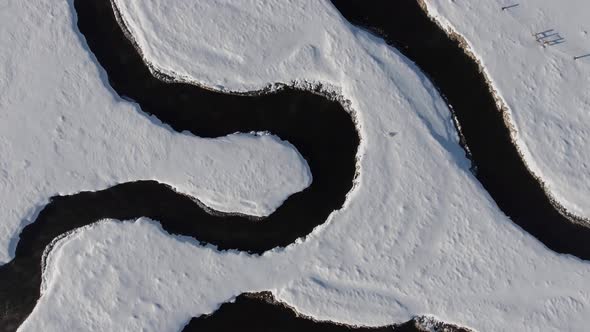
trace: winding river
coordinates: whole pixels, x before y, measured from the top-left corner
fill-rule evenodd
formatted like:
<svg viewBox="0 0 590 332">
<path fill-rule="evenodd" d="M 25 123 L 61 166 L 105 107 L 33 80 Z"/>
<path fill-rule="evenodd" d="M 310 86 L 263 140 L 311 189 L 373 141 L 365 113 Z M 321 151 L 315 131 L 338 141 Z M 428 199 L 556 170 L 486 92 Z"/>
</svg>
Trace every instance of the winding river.
<svg viewBox="0 0 590 332">
<path fill-rule="evenodd" d="M 480 71 L 479 65 L 467 54 L 458 41 L 452 38 L 434 22 L 429 17 L 420 6 L 420 0 L 401 0 L 397 1 L 377 0 L 366 1 L 330 0 L 348 21 L 371 30 L 414 62 L 430 78 L 450 107 L 459 124 L 464 146 L 468 147 L 475 175 L 503 212 L 514 222 L 555 252 L 574 255 L 585 260 L 590 259 L 590 228 L 583 219 L 568 214 L 548 197 L 541 183 L 530 173 L 513 142 L 502 111 L 496 104 L 492 91 Z"/>
<path fill-rule="evenodd" d="M 237 132 L 268 131 L 293 144 L 307 161 L 313 176 L 312 186 L 288 198 L 284 204 L 262 222 L 247 217 L 207 212 L 192 198 L 179 194 L 166 185 L 151 180 L 121 184 L 106 190 L 53 198 L 34 222 L 22 231 L 14 260 L 0 267 L 0 306 L 8 311 L 0 317 L 1 331 L 14 331 L 30 313 L 39 297 L 42 253 L 53 239 L 72 230 L 105 218 L 127 220 L 145 216 L 159 221 L 167 232 L 189 236 L 222 249 L 236 249 L 255 254 L 290 244 L 309 233 L 326 220 L 332 211 L 341 208 L 356 176 L 356 156 L 359 140 L 354 120 L 340 103 L 318 93 L 285 87 L 275 92 L 265 91 L 244 95 L 220 93 L 197 86 L 154 77 L 121 26 L 109 0 L 74 0 L 79 29 L 98 62 L 107 72 L 109 83 L 119 96 L 136 101 L 144 112 L 154 115 L 177 131 L 187 130 L 200 137 L 218 137 Z M 349 21 L 375 31 L 417 64 L 433 81 L 454 112 L 473 163 L 476 176 L 507 216 L 554 251 L 572 254 L 584 259 L 590 259 L 590 246 L 583 241 L 590 237 L 590 230 L 572 217 L 566 217 L 553 205 L 540 184 L 528 171 L 510 137 L 510 133 L 476 62 L 466 54 L 460 45 L 430 20 L 415 0 L 390 1 L 384 0 L 363 1 L 331 0 Z M 333 328 L 286 313 L 287 321 L 302 320 L 321 331 L 349 329 L 340 325 Z M 263 305 L 271 313 L 273 305 L 239 301 L 244 309 Z M 200 319 L 195 319 L 185 330 L 202 323 Z M 228 314 L 223 310 L 209 317 Z M 256 319 L 265 320 L 264 314 Z"/>
<path fill-rule="evenodd" d="M 38 298 L 41 278 L 41 260 L 44 249 L 55 238 L 72 230 L 105 218 L 127 220 L 145 216 L 160 221 L 164 229 L 171 233 L 190 236 L 202 242 L 215 245 L 220 249 L 236 249 L 258 254 L 276 247 L 286 246 L 307 235 L 317 226 L 326 221 L 330 213 L 341 208 L 352 186 L 356 173 L 356 159 L 359 137 L 352 117 L 339 103 L 317 93 L 285 87 L 279 91 L 246 95 L 235 95 L 216 92 L 190 84 L 166 82 L 154 77 L 136 49 L 117 22 L 116 13 L 108 0 L 100 1 L 75 0 L 74 4 L 78 18 L 78 27 L 99 63 L 107 72 L 109 83 L 120 96 L 137 102 L 144 112 L 154 115 L 177 131 L 187 130 L 200 137 L 219 137 L 237 132 L 268 131 L 292 143 L 306 160 L 313 175 L 313 183 L 303 191 L 293 194 L 273 213 L 262 221 L 255 221 L 246 216 L 211 213 L 202 208 L 194 199 L 177 193 L 166 185 L 151 181 L 120 184 L 105 191 L 81 193 L 71 196 L 53 198 L 40 214 L 35 222 L 24 229 L 16 249 L 16 258 L 0 268 L 0 308 L 7 307 L 10 313 L 1 317 L 0 326 L 11 326 L 6 330 L 14 330 L 32 310 Z"/>
</svg>

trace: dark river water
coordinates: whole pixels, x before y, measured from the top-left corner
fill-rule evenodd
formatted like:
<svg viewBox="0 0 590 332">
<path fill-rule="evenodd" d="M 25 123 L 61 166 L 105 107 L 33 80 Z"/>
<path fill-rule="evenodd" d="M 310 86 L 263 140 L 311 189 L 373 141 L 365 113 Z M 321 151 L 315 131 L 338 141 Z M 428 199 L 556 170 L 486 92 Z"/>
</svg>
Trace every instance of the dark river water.
<svg viewBox="0 0 590 332">
<path fill-rule="evenodd" d="M 511 139 L 509 130 L 505 124 L 502 111 L 497 107 L 490 89 L 480 72 L 477 63 L 466 54 L 457 41 L 453 40 L 436 24 L 431 20 L 420 7 L 417 0 L 331 0 L 344 17 L 353 24 L 369 29 L 395 47 L 416 64 L 430 79 L 450 106 L 461 128 L 464 140 L 469 149 L 475 175 L 503 212 L 514 222 L 554 251 L 574 255 L 585 260 L 590 259 L 590 228 L 583 225 L 583 221 L 571 216 L 567 217 L 556 208 L 545 193 L 540 183 L 530 174 Z"/>
<path fill-rule="evenodd" d="M 247 96 L 214 92 L 194 85 L 165 82 L 153 77 L 131 42 L 125 37 L 108 0 L 73 0 L 78 28 L 87 46 L 107 75 L 109 84 L 119 96 L 136 101 L 144 112 L 154 115 L 177 131 L 187 130 L 200 137 L 218 137 L 237 132 L 268 131 L 293 144 L 307 161 L 313 176 L 312 186 L 288 198 L 273 214 L 263 220 L 255 221 L 248 217 L 206 213 L 192 198 L 177 193 L 164 184 L 148 181 L 121 184 L 106 190 L 52 198 L 33 224 L 26 227 L 21 234 L 14 259 L 0 268 L 0 327 L 0 331 L 14 331 L 32 310 L 39 297 L 42 253 L 56 236 L 104 218 L 124 220 L 145 216 L 159 221 L 168 232 L 190 236 L 204 243 L 214 244 L 221 249 L 236 249 L 255 254 L 277 247 L 285 246 L 306 235 L 325 221 L 331 212 L 340 208 L 353 185 L 359 137 L 352 117 L 339 103 L 319 94 L 287 87 L 277 92 L 261 92 Z M 584 259 L 590 258 L 590 246 L 583 240 L 590 237 L 590 231 L 560 214 L 547 198 L 540 185 L 528 172 L 510 139 L 509 133 L 475 62 L 435 24 L 431 22 L 414 0 L 332 0 L 334 4 L 349 21 L 376 32 L 412 60 L 429 76 L 452 107 L 461 127 L 479 180 L 504 212 L 517 224 L 555 251 L 572 254 Z M 289 308 L 244 295 L 234 304 L 227 304 L 214 314 L 193 319 L 184 331 L 242 329 L 247 326 L 281 330 L 338 331 L 351 329 L 345 326 L 318 322 L 296 316 Z M 409 322 L 398 327 L 401 331 L 414 330 L 413 323 Z"/>
<path fill-rule="evenodd" d="M 124 220 L 145 216 L 159 221 L 168 232 L 192 237 L 201 242 L 215 245 L 220 249 L 234 249 L 259 254 L 272 248 L 286 246 L 307 235 L 317 226 L 323 223 L 333 211 L 341 208 L 347 194 L 352 188 L 356 172 L 356 155 L 359 142 L 359 136 L 351 115 L 337 102 L 316 93 L 286 87 L 280 91 L 245 95 L 234 95 L 215 92 L 191 84 L 168 83 L 154 77 L 118 24 L 109 0 L 74 0 L 74 5 L 77 16 L 77 26 L 89 49 L 108 76 L 108 83 L 120 97 L 136 101 L 144 112 L 154 115 L 178 132 L 186 130 L 200 137 L 219 137 L 237 132 L 268 131 L 291 143 L 306 160 L 313 175 L 313 182 L 308 188 L 291 196 L 271 215 L 261 220 L 236 215 L 210 214 L 191 198 L 177 193 L 165 184 L 149 181 L 122 184 L 106 190 L 53 198 L 41 212 L 36 221 L 25 228 L 20 236 L 15 259 L 0 268 L 0 308 L 8 308 L 8 314 L 0 316 L 0 325 L 6 330 L 14 330 L 31 311 L 39 297 L 41 259 L 44 249 L 54 238 L 69 231 L 105 218 Z M 170 168 L 173 172 L 175 165 L 170 163 Z"/>
</svg>

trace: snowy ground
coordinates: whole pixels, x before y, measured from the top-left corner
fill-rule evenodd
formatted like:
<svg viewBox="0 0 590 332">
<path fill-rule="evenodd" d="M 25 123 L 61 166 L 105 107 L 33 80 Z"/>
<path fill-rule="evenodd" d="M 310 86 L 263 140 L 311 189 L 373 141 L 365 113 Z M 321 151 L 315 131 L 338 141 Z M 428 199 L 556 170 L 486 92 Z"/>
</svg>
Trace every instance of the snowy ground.
<svg viewBox="0 0 590 332">
<path fill-rule="evenodd" d="M 186 133 L 179 133 L 140 112 L 138 107 L 115 96 L 106 83 L 105 75 L 97 67 L 74 27 L 71 8 L 67 1 L 49 2 L 39 1 L 25 2 L 3 1 L 0 15 L 0 165 L 0 265 L 12 259 L 21 228 L 32 221 L 51 196 L 104 189 L 122 182 L 153 179 L 170 185 L 180 192 L 194 196 L 213 209 L 262 216 L 270 214 L 291 194 L 307 187 L 311 182 L 311 175 L 306 162 L 290 144 L 268 134 L 238 134 L 216 139 L 201 139 Z"/>
<path fill-rule="evenodd" d="M 590 56 L 574 60 L 575 56 L 590 54 L 590 2 L 583 0 L 554 1 L 550 0 L 473 0 L 467 1 L 425 0 L 429 12 L 441 25 L 463 36 L 474 54 L 480 61 L 504 104 L 509 109 L 510 119 L 516 130 L 515 138 L 529 168 L 544 181 L 550 194 L 569 211 L 584 218 L 590 218 L 590 154 L 587 146 L 590 141 Z M 554 29 L 546 35 L 559 34 L 538 40 L 533 34 Z M 564 38 L 563 43 L 543 46 L 543 41 L 558 41 L 559 36 Z M 518 6 L 504 10 L 500 8 L 514 4 Z"/>
<path fill-rule="evenodd" d="M 277 0 L 257 1 L 126 0 L 117 2 L 151 66 L 209 86 L 234 90 L 260 89 L 270 82 L 314 81 L 335 86 L 350 101 L 359 121 L 362 140 L 359 152 L 361 169 L 360 182 L 342 210 L 335 213 L 303 242 L 256 257 L 197 245 L 195 240 L 167 235 L 156 222 L 143 219 L 123 224 L 106 221 L 86 228 L 61 241 L 50 254 L 44 277 L 44 295 L 21 331 L 99 330 L 104 331 L 177 331 L 193 316 L 214 311 L 220 304 L 243 292 L 269 290 L 304 314 L 322 319 L 365 325 L 380 325 L 404 321 L 417 314 L 434 314 L 440 319 L 484 331 L 586 331 L 590 312 L 590 265 L 570 256 L 555 254 L 505 218 L 470 172 L 446 106 L 427 79 L 393 48 L 345 22 L 327 1 L 310 0 L 290 1 Z M 107 120 L 98 113 L 125 118 L 120 134 L 131 140 L 143 139 L 158 142 L 167 137 L 171 148 L 200 150 L 201 139 L 176 134 L 154 125 L 125 102 L 114 99 L 73 30 L 73 21 L 66 1 L 42 0 L 24 3 L 11 0 L 3 21 L 15 36 L 14 45 L 27 44 L 36 51 L 13 55 L 14 78 L 35 82 L 36 93 L 65 84 L 64 95 L 76 88 L 74 95 L 58 103 L 47 98 L 63 93 L 45 94 L 43 112 L 69 108 L 73 114 L 92 109 L 69 133 Z M 15 108 L 52 131 L 51 122 L 43 123 L 36 107 Z M 109 122 L 98 137 L 109 140 L 110 131 L 120 127 L 119 121 Z M 30 90 L 13 84 L 14 93 L 24 95 Z M 214 175 L 237 185 L 244 179 Z M 164 176 L 179 169 L 176 163 L 169 163 Z M 158 169 L 149 164 L 144 172 L 154 175 Z M 100 154 L 92 139 L 89 153 Z M 172 141 L 176 136 L 185 137 L 188 143 Z M 128 166 L 130 176 L 140 172 Z M 25 188 L 24 181 L 9 177 Z M 42 58 L 48 56 L 49 65 L 43 65 Z M 33 92 L 26 100 L 37 100 Z"/>
</svg>

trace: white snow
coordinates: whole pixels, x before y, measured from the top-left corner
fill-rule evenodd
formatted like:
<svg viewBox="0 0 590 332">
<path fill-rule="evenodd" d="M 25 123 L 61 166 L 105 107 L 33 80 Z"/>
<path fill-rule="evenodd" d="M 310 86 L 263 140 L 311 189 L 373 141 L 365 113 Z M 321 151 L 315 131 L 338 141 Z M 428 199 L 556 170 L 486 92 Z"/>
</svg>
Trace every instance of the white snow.
<svg viewBox="0 0 590 332">
<path fill-rule="evenodd" d="M 151 66 L 212 87 L 236 90 L 259 89 L 272 82 L 311 81 L 337 87 L 350 102 L 360 126 L 362 141 L 359 153 L 361 170 L 359 182 L 343 209 L 332 214 L 329 221 L 301 242 L 257 257 L 200 246 L 192 239 L 167 235 L 154 221 L 142 220 L 120 224 L 108 220 L 77 232 L 59 242 L 49 255 L 42 298 L 20 331 L 100 330 L 105 331 L 178 331 L 193 316 L 210 312 L 242 292 L 269 290 L 305 315 L 347 323 L 377 325 L 405 321 L 417 314 L 432 314 L 442 320 L 486 331 L 586 331 L 590 314 L 590 265 L 571 256 L 554 254 L 504 216 L 470 172 L 447 108 L 429 81 L 410 62 L 380 40 L 348 24 L 327 1 L 311 0 L 287 1 L 282 0 L 204 1 L 129 0 L 117 2 Z M 115 107 L 112 95 L 103 89 L 96 70 L 76 40 L 66 39 L 74 25 L 64 2 L 38 0 L 24 4 L 12 0 L 11 29 L 36 31 L 25 42 L 59 45 L 70 49 L 68 62 L 86 64 L 68 72 L 82 77 L 97 90 L 85 104 L 100 105 L 103 112 Z M 48 20 L 33 24 L 26 18 L 37 10 L 52 14 Z M 47 81 L 63 75 L 55 64 L 41 70 Z M 144 129 L 139 123 L 128 123 L 124 132 L 131 135 Z M 128 107 L 126 116 L 132 118 L 138 111 L 118 100 L 117 108 Z M 156 136 L 160 127 L 151 125 L 148 134 Z M 126 112 L 118 108 L 111 116 Z M 193 147 L 200 140 L 190 138 Z M 15 88 L 22 94 L 29 90 Z"/>
<path fill-rule="evenodd" d="M 269 215 L 290 195 L 307 187 L 312 179 L 306 162 L 291 144 L 266 133 L 235 134 L 217 139 L 201 139 L 186 133 L 177 133 L 154 118 L 146 116 L 137 106 L 119 98 L 107 85 L 105 73 L 97 67 L 74 27 L 72 9 L 67 1 L 47 2 L 43 1 L 25 2 L 5 0 L 0 14 L 0 98 L 0 265 L 13 258 L 19 232 L 27 224 L 32 222 L 51 196 L 72 194 L 80 191 L 101 190 L 123 182 L 152 179 L 170 185 L 180 192 L 191 195 L 215 210 L 261 216 Z"/>
<path fill-rule="evenodd" d="M 314 3 L 289 1 L 268 3 L 249 2 L 244 4 L 233 1 L 180 1 L 170 2 L 113 0 L 124 13 L 122 17 L 134 38 L 140 46 L 146 62 L 155 69 L 181 80 L 196 82 L 221 90 L 244 91 L 258 90 L 276 82 L 288 83 L 295 79 L 314 81 L 325 81 L 326 77 L 338 77 L 339 71 L 329 53 L 333 31 L 316 30 L 315 17 L 309 15 Z M 266 11 L 270 5 L 278 11 L 290 10 L 290 16 L 275 17 Z M 263 46 L 262 50 L 252 45 Z M 198 35 L 189 31 L 199 31 Z M 197 19 L 194 13 L 200 13 Z"/>
<path fill-rule="evenodd" d="M 590 57 L 574 60 L 575 56 L 590 54 L 590 2 L 583 0 L 554 1 L 550 0 L 471 0 L 467 1 L 425 0 L 429 12 L 442 26 L 463 36 L 471 50 L 480 61 L 503 102 L 508 108 L 510 119 L 516 130 L 514 137 L 530 169 L 545 182 L 548 192 L 569 211 L 581 217 L 590 218 L 590 157 L 588 146 L 590 139 Z M 565 39 L 563 43 L 552 46 L 539 43 L 533 35 L 551 29 Z M 514 4 L 519 6 L 504 10 L 500 8 Z M 543 39 L 547 41 L 555 40 L 558 36 Z"/>
</svg>

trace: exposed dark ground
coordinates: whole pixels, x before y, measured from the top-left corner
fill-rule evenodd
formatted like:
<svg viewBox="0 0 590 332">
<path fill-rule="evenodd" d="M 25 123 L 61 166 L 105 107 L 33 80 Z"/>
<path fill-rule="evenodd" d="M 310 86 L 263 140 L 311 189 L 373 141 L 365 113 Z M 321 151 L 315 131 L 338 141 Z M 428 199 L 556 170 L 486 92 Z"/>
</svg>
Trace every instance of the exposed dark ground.
<svg viewBox="0 0 590 332">
<path fill-rule="evenodd" d="M 21 236 L 14 260 L 0 268 L 0 331 L 14 331 L 32 310 L 39 296 L 41 257 L 44 248 L 60 234 L 105 218 L 124 220 L 145 216 L 159 221 L 168 232 L 191 236 L 202 242 L 215 244 L 221 249 L 237 249 L 258 254 L 278 246 L 285 246 L 310 233 L 314 227 L 324 222 L 331 212 L 341 207 L 355 177 L 355 157 L 359 140 L 353 120 L 340 104 L 313 93 L 286 88 L 279 92 L 253 96 L 243 96 L 217 93 L 188 84 L 166 83 L 153 77 L 117 23 L 109 0 L 73 0 L 79 28 L 91 52 L 108 75 L 108 83 L 119 96 L 135 100 L 146 113 L 153 114 L 177 131 L 187 130 L 201 137 L 217 137 L 235 132 L 269 131 L 292 143 L 308 162 L 313 175 L 313 184 L 305 190 L 292 196 L 266 220 L 255 222 L 243 216 L 210 215 L 190 198 L 176 193 L 165 185 L 150 181 L 122 184 L 103 191 L 53 198 L 34 223 L 26 227 Z M 425 15 L 415 0 L 332 0 L 349 21 L 375 31 L 411 59 L 430 77 L 454 110 L 471 153 L 477 176 L 501 209 L 516 223 L 555 251 L 573 254 L 584 259 L 590 258 L 590 247 L 584 240 L 590 237 L 590 230 L 571 222 L 555 209 L 536 180 L 529 174 L 510 139 L 508 130 L 476 63 L 451 39 Z M 289 308 L 250 297 L 239 297 L 237 304 L 226 304 L 213 315 L 194 319 L 185 331 L 198 327 L 208 330 L 296 330 L 317 331 L 348 330 L 345 326 L 328 323 L 319 323 L 296 315 Z M 397 327 L 399 331 L 413 330 L 410 322 Z"/>
</svg>

